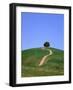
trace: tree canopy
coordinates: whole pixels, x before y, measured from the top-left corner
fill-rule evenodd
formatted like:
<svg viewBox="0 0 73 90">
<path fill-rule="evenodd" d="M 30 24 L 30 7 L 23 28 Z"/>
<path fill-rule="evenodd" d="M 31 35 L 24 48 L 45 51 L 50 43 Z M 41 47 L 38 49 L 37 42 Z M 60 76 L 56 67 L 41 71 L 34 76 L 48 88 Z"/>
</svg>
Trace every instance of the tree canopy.
<svg viewBox="0 0 73 90">
<path fill-rule="evenodd" d="M 49 42 L 45 42 L 44 45 L 44 47 L 49 47 L 50 45 L 50 43 Z"/>
</svg>

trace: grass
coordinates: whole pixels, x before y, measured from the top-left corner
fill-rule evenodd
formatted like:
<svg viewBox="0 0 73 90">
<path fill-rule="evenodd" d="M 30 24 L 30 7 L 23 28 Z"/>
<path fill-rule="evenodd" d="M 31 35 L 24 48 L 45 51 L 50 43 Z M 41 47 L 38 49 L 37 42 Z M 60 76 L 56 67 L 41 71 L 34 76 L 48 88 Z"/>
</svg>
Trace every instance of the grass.
<svg viewBox="0 0 73 90">
<path fill-rule="evenodd" d="M 48 52 L 50 51 L 44 50 L 43 50 L 40 48 L 32 48 L 34 49 L 30 49 L 22 51 L 22 59 L 21 72 L 21 76 L 24 77 L 28 77 L 43 76 L 53 76 L 60 75 L 64 75 L 64 51 L 53 48 L 48 48 L 52 50 L 53 54 L 51 56 L 47 57 L 47 58 L 42 66 L 38 66 L 40 61 L 41 61 L 42 57 L 50 53 Z"/>
</svg>

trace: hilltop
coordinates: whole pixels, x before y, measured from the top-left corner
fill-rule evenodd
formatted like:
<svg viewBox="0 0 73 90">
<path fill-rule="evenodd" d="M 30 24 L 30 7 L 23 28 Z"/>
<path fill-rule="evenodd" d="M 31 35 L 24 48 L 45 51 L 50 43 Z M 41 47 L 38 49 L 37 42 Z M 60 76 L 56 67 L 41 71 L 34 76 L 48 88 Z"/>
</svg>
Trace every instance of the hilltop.
<svg viewBox="0 0 73 90">
<path fill-rule="evenodd" d="M 42 50 L 42 48 L 33 48 L 31 49 L 23 50 L 22 53 L 22 63 L 21 67 L 22 65 L 21 69 L 22 68 L 21 72 L 22 70 L 21 75 L 22 77 L 26 77 L 41 76 L 53 76 L 60 75 L 64 75 L 64 51 L 62 50 L 57 49 L 53 48 L 46 48 L 49 49 L 54 53 L 52 55 L 47 57 L 46 60 L 45 60 L 43 65 L 39 66 L 39 64 L 41 60 L 44 56 L 49 54 L 49 51 L 45 49 L 46 50 Z"/>
</svg>

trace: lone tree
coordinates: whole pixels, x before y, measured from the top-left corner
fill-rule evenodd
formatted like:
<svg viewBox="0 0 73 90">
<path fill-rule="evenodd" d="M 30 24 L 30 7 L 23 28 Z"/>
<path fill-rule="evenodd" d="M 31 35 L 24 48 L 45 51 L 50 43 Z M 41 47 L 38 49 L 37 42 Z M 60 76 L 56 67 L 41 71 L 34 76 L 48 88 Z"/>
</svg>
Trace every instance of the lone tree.
<svg viewBox="0 0 73 90">
<path fill-rule="evenodd" d="M 45 42 L 44 45 L 44 47 L 50 47 L 50 43 L 49 42 Z"/>
</svg>

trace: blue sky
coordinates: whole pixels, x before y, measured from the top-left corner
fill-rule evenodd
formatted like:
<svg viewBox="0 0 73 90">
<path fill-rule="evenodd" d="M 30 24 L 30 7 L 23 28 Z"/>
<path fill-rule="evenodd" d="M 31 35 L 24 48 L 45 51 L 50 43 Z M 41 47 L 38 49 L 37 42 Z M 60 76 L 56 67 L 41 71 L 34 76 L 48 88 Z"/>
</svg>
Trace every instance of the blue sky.
<svg viewBox="0 0 73 90">
<path fill-rule="evenodd" d="M 50 45 L 51 47 L 59 49 L 64 50 L 64 15 L 62 14 L 56 14 L 40 13 L 34 13 L 26 12 L 22 12 L 21 15 L 21 49 L 23 50 L 31 48 L 43 47 L 44 42 L 48 41 L 49 43 L 50 41 Z"/>
</svg>

